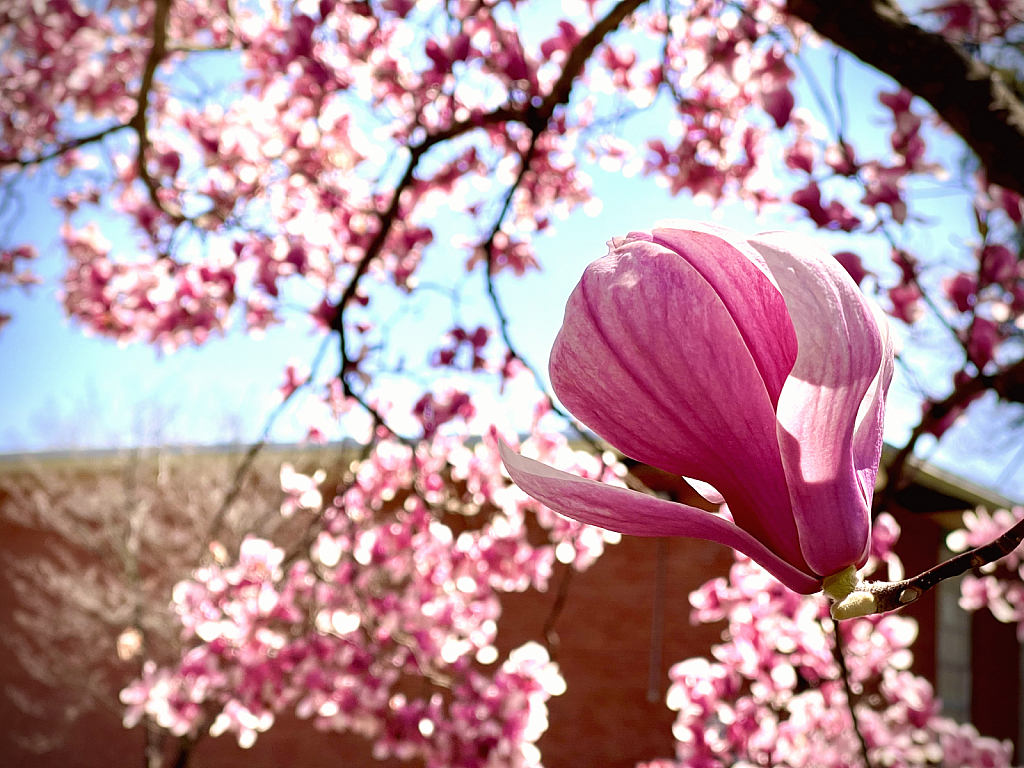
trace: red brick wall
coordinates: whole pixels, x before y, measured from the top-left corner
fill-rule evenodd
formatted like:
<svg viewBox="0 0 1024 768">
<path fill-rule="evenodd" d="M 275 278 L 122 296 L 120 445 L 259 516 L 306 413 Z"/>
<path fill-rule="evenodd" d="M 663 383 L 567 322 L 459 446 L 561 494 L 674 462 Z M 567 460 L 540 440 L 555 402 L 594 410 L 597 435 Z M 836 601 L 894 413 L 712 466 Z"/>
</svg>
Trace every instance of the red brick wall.
<svg viewBox="0 0 1024 768">
<path fill-rule="evenodd" d="M 732 559 L 727 549 L 707 543 L 676 539 L 665 541 L 666 565 L 662 646 L 657 702 L 647 701 L 652 612 L 658 540 L 626 538 L 610 548 L 590 570 L 573 578 L 556 629 L 560 643 L 553 651 L 567 681 L 569 691 L 549 702 L 550 726 L 539 744 L 547 768 L 591 766 L 632 768 L 638 760 L 673 755 L 672 714 L 664 705 L 668 668 L 677 661 L 706 653 L 719 638 L 722 626 L 690 626 L 687 595 L 710 577 L 725 574 Z M 363 738 L 318 732 L 308 723 L 285 716 L 249 750 L 240 750 L 230 737 L 202 740 L 191 765 L 221 768 L 315 768 L 319 766 L 397 766 L 406 764 L 374 762 L 369 745 Z M 28 734 L 32 721 L 0 695 L 0 766 L 7 768 L 101 768 L 142 765 L 143 732 L 124 730 L 117 712 L 98 711 L 82 718 L 67 732 L 64 746 L 43 755 L 26 752 L 10 738 L 11 731 Z M 1016 739 L 1018 712 L 1018 659 L 1013 627 L 998 624 L 986 614 L 978 614 L 974 636 L 974 722 L 984 734 Z M 499 646 L 503 653 L 529 640 L 539 639 L 554 602 L 564 566 L 559 566 L 549 592 L 507 595 L 499 628 Z M 898 551 L 911 574 L 932 565 L 943 531 L 929 519 L 898 512 L 903 531 Z M 906 611 L 920 622 L 920 636 L 915 648 L 915 671 L 935 681 L 935 602 L 929 595 Z M 0 524 L 0 558 L 36 550 L 43 544 L 21 530 Z M 8 633 L 14 604 L 10 584 L 0 584 L 0 633 Z M 0 655 L 0 685 L 25 680 L 9 653 Z"/>
<path fill-rule="evenodd" d="M 724 574 L 733 559 L 727 549 L 706 543 L 682 540 L 666 540 L 666 580 L 663 645 L 657 702 L 647 702 L 648 673 L 657 540 L 624 538 L 585 572 L 574 577 L 555 629 L 560 641 L 555 655 L 569 686 L 566 694 L 549 701 L 550 726 L 539 744 L 547 768 L 592 766 L 632 768 L 638 760 L 673 756 L 671 727 L 675 715 L 664 704 L 670 664 L 706 652 L 719 637 L 722 627 L 690 626 L 687 595 L 710 577 Z M 310 723 L 284 717 L 249 750 L 241 750 L 230 737 L 203 740 L 193 755 L 192 765 L 222 768 L 295 768 L 383 766 L 372 758 L 369 744 L 363 738 L 316 732 Z M 7 768 L 113 768 L 117 766 L 141 766 L 144 737 L 140 729 L 125 731 L 116 712 L 98 712 L 83 718 L 68 731 L 63 747 L 37 756 L 18 747 L 9 736 L 10 730 L 28 732 L 32 719 L 21 716 L 6 697 L 0 697 L 0 766 Z M 503 652 L 540 636 L 555 599 L 563 566 L 559 566 L 549 592 L 507 595 L 499 628 L 499 643 Z M 13 598 L 8 585 L 0 585 L 0 631 L 9 631 Z M 33 544 L 0 529 L 0 548 L 26 551 Z M 6 683 L 21 676 L 8 654 L 0 658 L 0 680 Z"/>
</svg>

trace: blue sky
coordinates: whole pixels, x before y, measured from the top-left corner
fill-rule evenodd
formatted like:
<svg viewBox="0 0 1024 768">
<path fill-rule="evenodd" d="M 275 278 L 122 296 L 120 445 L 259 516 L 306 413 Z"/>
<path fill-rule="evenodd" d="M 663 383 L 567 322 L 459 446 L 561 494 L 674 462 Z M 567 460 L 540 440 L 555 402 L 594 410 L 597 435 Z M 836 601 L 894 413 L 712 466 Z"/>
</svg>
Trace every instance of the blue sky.
<svg viewBox="0 0 1024 768">
<path fill-rule="evenodd" d="M 0 305 L 15 318 L 0 334 L 0 454 L 58 448 L 167 443 L 210 443 L 254 439 L 277 401 L 276 390 L 288 361 L 310 363 L 321 340 L 304 317 L 295 317 L 257 341 L 236 332 L 167 355 L 143 345 L 120 346 L 108 340 L 88 337 L 65 318 L 55 291 L 64 264 L 57 234 L 61 219 L 49 204 L 54 189 L 38 179 L 25 186 L 27 208 L 6 238 L 6 243 L 34 242 L 43 254 L 37 269 L 46 280 L 27 297 L 14 290 L 0 296 Z M 513 339 L 535 367 L 544 370 L 550 345 L 560 325 L 563 305 L 587 263 L 605 254 L 607 240 L 666 218 L 710 219 L 750 234 L 767 229 L 794 229 L 818 236 L 825 248 L 859 250 L 870 266 L 887 275 L 888 248 L 880 238 L 817 233 L 794 209 L 784 207 L 759 220 L 743 205 L 724 205 L 715 212 L 684 197 L 672 199 L 648 177 L 626 178 L 587 166 L 604 207 L 593 217 L 579 210 L 558 226 L 556 234 L 534 239 L 542 269 L 521 279 L 502 276 L 497 284 L 511 321 Z M 983 407 L 972 429 L 952 433 L 936 460 L 982 482 L 992 483 L 1001 475 L 1016 446 L 1008 431 L 1007 445 L 980 450 L 975 432 L 988 433 L 1005 415 Z M 846 61 L 844 79 L 852 137 L 863 155 L 884 150 L 863 141 L 870 134 L 883 143 L 887 137 L 877 126 L 887 117 L 875 99 L 879 89 L 892 87 L 868 69 Z M 916 228 L 912 246 L 955 255 L 965 233 L 972 232 L 965 198 L 946 195 L 938 184 L 926 200 L 911 209 L 942 224 Z M 402 341 L 411 351 L 434 343 L 451 318 L 446 301 L 426 295 L 418 301 L 408 327 L 420 329 Z M 926 372 L 939 372 L 957 367 L 948 343 L 934 327 L 922 327 L 906 345 Z M 899 377 L 891 399 L 886 439 L 900 444 L 916 420 L 920 406 L 911 383 Z M 499 401 L 483 415 L 507 419 L 520 428 L 528 426 L 530 394 L 521 386 L 506 401 Z M 479 271 L 467 277 L 461 308 L 466 326 L 488 317 Z M 462 258 L 439 247 L 425 259 L 422 281 L 449 279 L 462 267 Z M 273 439 L 289 442 L 304 436 L 307 413 L 300 406 L 287 412 L 272 432 Z M 831 58 L 827 48 L 806 53 L 808 69 L 830 78 Z M 955 168 L 957 145 L 948 139 L 934 138 L 931 151 Z M 1024 496 L 1023 470 L 1000 484 L 1005 494 Z M 806 87 L 797 93 L 798 105 L 821 114 Z M 418 390 L 408 387 L 394 391 L 398 401 Z M 641 136 L 645 126 L 636 123 L 630 130 Z M 335 370 L 337 360 L 327 359 L 325 370 Z M 663 119 L 654 111 L 642 120 Z M 894 321 L 901 338 L 909 334 Z M 943 274 L 928 276 L 936 284 Z"/>
</svg>

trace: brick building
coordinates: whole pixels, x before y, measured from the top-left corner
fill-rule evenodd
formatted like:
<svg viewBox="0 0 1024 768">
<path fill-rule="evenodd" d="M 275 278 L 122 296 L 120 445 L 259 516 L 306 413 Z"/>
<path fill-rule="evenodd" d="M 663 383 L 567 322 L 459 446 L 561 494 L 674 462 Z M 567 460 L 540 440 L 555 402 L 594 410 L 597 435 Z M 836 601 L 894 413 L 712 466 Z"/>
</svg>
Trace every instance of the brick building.
<svg viewBox="0 0 1024 768">
<path fill-rule="evenodd" d="M 725 574 L 732 560 L 729 550 L 705 541 L 625 538 L 561 590 L 564 566 L 559 565 L 548 593 L 529 592 L 505 596 L 498 638 L 501 653 L 540 636 L 557 600 L 565 599 L 554 628 L 559 639 L 553 653 L 569 686 L 566 694 L 548 701 L 550 727 L 539 743 L 547 768 L 590 766 L 631 768 L 639 760 L 673 755 L 672 712 L 664 705 L 668 668 L 678 660 L 707 654 L 709 645 L 719 640 L 721 626 L 690 626 L 688 594 L 712 576 Z M 946 714 L 975 723 L 984 734 L 1019 741 L 1022 717 L 1021 693 L 1024 670 L 1013 626 L 1001 625 L 985 611 L 971 617 L 957 606 L 958 585 L 948 581 L 906 610 L 920 625 L 913 670 L 931 681 L 946 704 Z M 34 525 L 18 508 L 41 502 L 47 483 L 66 489 L 63 503 L 75 504 L 68 489 L 120 489 L 111 510 L 151 482 L 180 483 L 202 497 L 204 477 L 223 488 L 240 456 L 230 448 L 143 456 L 104 452 L 0 459 L 0 563 L 24 562 L 60 543 L 61 531 Z M 65 766 L 88 768 L 143 764 L 145 736 L 141 728 L 125 731 L 115 708 L 96 703 L 67 725 L 50 711 L 76 707 L 72 700 L 53 709 L 45 698 L 53 695 L 12 652 L 0 655 L 0 683 L 8 695 L 0 696 L 0 764 L 6 768 Z M 248 750 L 239 749 L 230 736 L 202 739 L 191 758 L 194 767 L 236 768 L 405 765 L 373 761 L 369 744 L 360 737 L 322 732 L 285 715 Z M 1012 503 L 934 468 L 919 466 L 891 509 L 904 530 L 897 550 L 910 574 L 932 566 L 941 555 L 946 531 L 958 524 L 961 511 L 975 506 L 1004 507 Z M 277 468 L 284 459 L 309 468 L 322 465 L 330 453 L 274 447 L 261 458 L 241 506 L 258 507 L 258 498 L 276 499 Z M 27 596 L 16 591 L 9 575 L 0 584 L 0 636 L 9 640 L 19 632 L 12 618 Z M 114 652 L 116 631 L 95 639 L 95 648 L 110 659 L 110 680 L 100 675 L 93 683 L 113 685 L 131 676 L 131 667 L 119 666 Z M 68 562 L 86 578 L 99 566 L 85 550 Z M 104 510 L 94 511 L 93 523 L 102 522 Z"/>
</svg>

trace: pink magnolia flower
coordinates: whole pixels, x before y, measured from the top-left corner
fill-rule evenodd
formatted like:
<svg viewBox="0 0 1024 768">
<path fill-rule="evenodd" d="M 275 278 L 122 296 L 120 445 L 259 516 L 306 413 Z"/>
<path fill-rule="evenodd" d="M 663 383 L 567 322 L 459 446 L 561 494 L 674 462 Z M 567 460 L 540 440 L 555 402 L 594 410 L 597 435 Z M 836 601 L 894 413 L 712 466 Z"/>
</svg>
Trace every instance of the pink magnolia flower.
<svg viewBox="0 0 1024 768">
<path fill-rule="evenodd" d="M 503 460 L 516 485 L 543 503 L 573 519 L 628 535 L 700 537 L 727 545 L 753 558 L 792 590 L 807 594 L 821 589 L 823 578 L 862 566 L 869 556 L 870 506 L 881 452 L 884 403 L 894 363 L 885 316 L 866 300 L 840 263 L 806 238 L 773 232 L 749 240 L 726 228 L 699 223 L 677 222 L 611 241 L 609 254 L 589 266 L 567 304 L 563 325 L 550 355 L 550 374 L 555 393 L 579 419 L 627 455 L 671 473 L 709 483 L 725 498 L 731 517 L 566 474 L 500 446 Z"/>
</svg>

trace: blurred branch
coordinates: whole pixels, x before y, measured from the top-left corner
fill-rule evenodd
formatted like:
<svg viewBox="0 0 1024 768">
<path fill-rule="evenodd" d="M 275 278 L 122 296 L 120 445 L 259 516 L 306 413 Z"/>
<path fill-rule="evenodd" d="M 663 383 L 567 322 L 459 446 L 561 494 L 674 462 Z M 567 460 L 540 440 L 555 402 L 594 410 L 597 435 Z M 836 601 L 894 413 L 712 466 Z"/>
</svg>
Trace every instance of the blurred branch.
<svg viewBox="0 0 1024 768">
<path fill-rule="evenodd" d="M 211 521 L 208 534 L 209 542 L 217 539 L 227 514 L 241 492 L 255 459 L 266 445 L 272 428 L 295 394 L 310 384 L 315 378 L 327 350 L 330 335 L 324 337 L 313 361 L 309 375 L 301 384 L 287 393 L 267 417 L 259 440 L 250 445 L 242 461 L 236 470 L 229 490 Z"/>
<path fill-rule="evenodd" d="M 893 0 L 788 0 L 787 11 L 811 25 L 817 32 L 895 80 L 901 85 L 927 101 L 976 153 L 985 167 L 989 181 L 1024 195 L 1024 105 L 993 69 L 972 57 L 961 47 L 941 36 L 924 30 L 910 22 Z"/>
<path fill-rule="evenodd" d="M 657 541 L 655 580 L 652 607 L 651 630 L 649 648 L 647 692 L 646 698 L 649 703 L 657 703 L 661 698 L 662 664 L 667 573 L 667 538 L 659 537 Z"/>
<path fill-rule="evenodd" d="M 486 258 L 484 273 L 487 293 L 498 321 L 500 335 L 510 354 L 521 362 L 533 375 L 538 384 L 541 380 L 537 372 L 519 352 L 512 342 L 509 331 L 509 321 L 497 294 L 495 284 L 494 246 L 495 240 L 501 229 L 515 195 L 525 177 L 534 154 L 540 133 L 533 132 L 527 149 L 521 154 L 520 170 L 517 177 L 506 193 L 502 207 L 487 239 L 481 246 Z"/>
<path fill-rule="evenodd" d="M 338 303 L 339 312 L 334 329 L 339 330 L 345 308 L 355 296 L 359 282 L 381 250 L 400 211 L 402 193 L 411 187 L 415 179 L 415 171 L 421 158 L 434 146 L 486 125 L 508 122 L 522 122 L 535 134 L 544 129 L 557 106 L 567 104 L 575 78 L 581 73 L 589 57 L 606 36 L 618 26 L 624 18 L 641 6 L 645 0 L 623 0 L 595 25 L 573 50 L 558 81 L 539 107 L 529 105 L 522 107 L 503 106 L 487 114 L 474 116 L 466 120 L 455 122 L 446 129 L 430 134 L 419 144 L 409 147 L 410 158 L 403 176 L 396 187 L 388 208 L 380 217 L 380 227 L 356 267 Z"/>
<path fill-rule="evenodd" d="M 0 168 L 11 166 L 25 167 L 45 163 L 77 148 L 100 141 L 109 135 L 126 128 L 131 127 L 129 123 L 118 123 L 84 136 L 67 140 L 56 147 L 42 154 L 26 159 L 21 159 L 15 156 L 8 156 L 0 155 Z"/>
<path fill-rule="evenodd" d="M 981 393 L 991 389 L 1002 399 L 1008 402 L 1024 403 L 1024 358 L 992 375 L 980 375 L 970 379 L 954 389 L 945 399 L 930 404 L 905 445 L 894 458 L 887 469 L 888 477 L 885 489 L 877 498 L 879 505 L 885 505 L 903 487 L 907 464 L 919 439 L 956 409 L 964 408 Z"/>
<path fill-rule="evenodd" d="M 143 72 L 138 96 L 136 113 L 128 123 L 135 132 L 139 143 L 137 162 L 137 171 L 148 191 L 153 204 L 176 224 L 186 220 L 180 210 L 175 212 L 168 209 L 159 196 L 160 187 L 147 169 L 146 156 L 151 146 L 148 132 L 147 113 L 156 70 L 167 54 L 167 25 L 169 14 L 173 0 L 156 0 L 153 15 L 152 43 Z"/>
<path fill-rule="evenodd" d="M 852 686 L 850 680 L 850 673 L 846 661 L 841 632 L 838 622 L 832 622 L 834 643 L 832 647 L 834 657 L 840 669 L 840 676 L 846 696 L 848 709 L 851 717 L 852 727 L 858 741 L 861 755 L 865 768 L 873 768 L 868 756 L 868 747 L 860 725 L 855 706 Z"/>
<path fill-rule="evenodd" d="M 567 564 L 559 584 L 557 594 L 542 629 L 541 634 L 542 640 L 554 661 L 560 644 L 560 638 L 555 629 L 555 625 L 563 610 L 569 594 L 575 571 L 572 565 Z"/>
<path fill-rule="evenodd" d="M 350 387 L 347 377 L 355 368 L 350 356 L 344 325 L 345 311 L 357 292 L 359 283 L 374 260 L 379 257 L 394 224 L 401 214 L 401 200 L 403 193 L 412 187 L 419 162 L 432 147 L 485 125 L 507 122 L 521 122 L 532 132 L 529 147 L 521 156 L 522 160 L 519 175 L 508 191 L 500 214 L 485 248 L 488 256 L 486 275 L 488 291 L 498 317 L 503 339 L 511 354 L 522 362 L 540 382 L 535 372 L 517 352 L 509 339 L 507 318 L 498 301 L 493 282 L 491 252 L 494 239 L 511 205 L 512 199 L 529 168 L 540 134 L 544 131 L 556 108 L 568 104 L 574 81 L 582 73 L 587 61 L 604 38 L 618 27 L 627 16 L 644 4 L 645 0 L 622 0 L 583 37 L 569 56 L 558 80 L 539 106 L 528 104 L 522 107 L 504 106 L 484 115 L 478 115 L 464 121 L 453 123 L 449 128 L 430 134 L 419 144 L 409 147 L 410 157 L 404 173 L 396 187 L 387 210 L 379 216 L 380 226 L 355 268 L 337 304 L 337 312 L 331 327 L 338 332 L 341 362 L 340 378 L 346 396 L 356 399 L 373 417 L 377 425 L 384 424 L 383 418 Z M 580 430 L 581 435 L 597 450 L 608 449 Z M 572 417 L 552 403 L 552 408 L 572 424 Z"/>
</svg>

